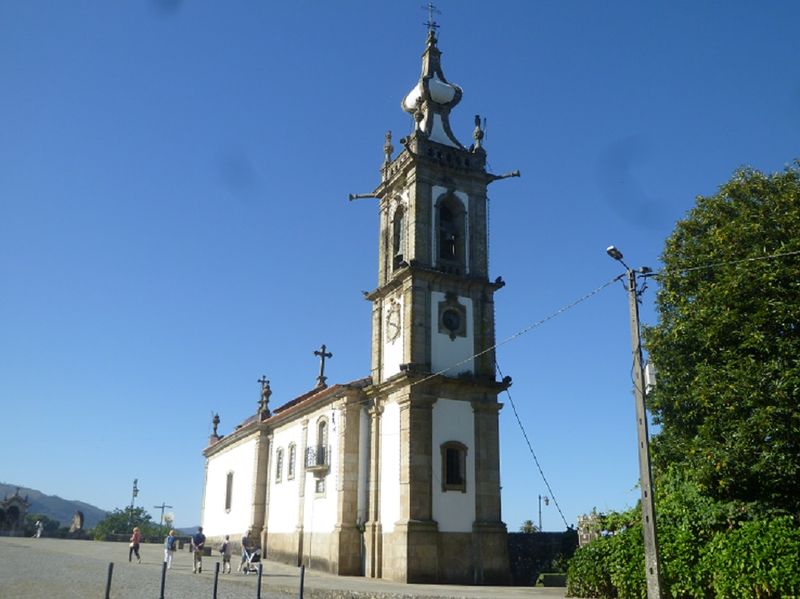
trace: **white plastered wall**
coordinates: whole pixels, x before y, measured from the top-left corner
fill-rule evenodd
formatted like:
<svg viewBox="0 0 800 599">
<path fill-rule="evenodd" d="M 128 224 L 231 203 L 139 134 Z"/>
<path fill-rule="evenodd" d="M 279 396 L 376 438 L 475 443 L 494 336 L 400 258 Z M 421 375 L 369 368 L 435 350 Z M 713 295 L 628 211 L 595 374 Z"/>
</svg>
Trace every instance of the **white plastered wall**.
<svg viewBox="0 0 800 599">
<path fill-rule="evenodd" d="M 283 533 L 292 533 L 296 530 L 298 523 L 298 502 L 299 494 L 298 485 L 301 480 L 302 462 L 304 458 L 301 444 L 302 440 L 302 425 L 300 420 L 296 420 L 285 425 L 274 432 L 271 449 L 269 480 L 269 519 L 268 528 L 270 532 Z M 296 452 L 295 473 L 293 479 L 288 478 L 289 447 L 292 442 L 296 445 Z M 283 449 L 283 464 L 280 482 L 276 482 L 277 454 L 277 449 Z"/>
<path fill-rule="evenodd" d="M 328 426 L 328 444 L 330 448 L 330 467 L 325 476 L 325 491 L 321 493 L 316 493 L 316 486 L 317 474 L 308 471 L 305 476 L 305 490 L 304 531 L 309 532 L 328 533 L 333 531 L 336 524 L 339 480 L 338 481 L 339 441 L 339 435 L 341 423 L 341 414 L 339 409 L 333 409 L 328 405 L 326 408 L 317 411 L 309 416 L 308 431 L 308 447 L 317 446 L 317 438 L 318 424 L 321 418 L 325 418 Z"/>
<path fill-rule="evenodd" d="M 256 466 L 256 438 L 251 436 L 212 456 L 208 460 L 206 486 L 204 490 L 204 505 L 202 526 L 206 535 L 213 536 L 242 533 L 250 528 L 254 495 L 254 478 Z M 225 509 L 227 477 L 229 472 L 233 472 L 233 481 L 230 510 Z"/>
<path fill-rule="evenodd" d="M 458 302 L 466 307 L 466 337 L 456 336 L 453 340 L 448 333 L 439 331 L 439 303 L 445 301 L 445 294 L 440 292 L 431 292 L 431 353 L 432 371 L 437 372 L 445 370 L 448 376 L 456 376 L 462 372 L 474 373 L 474 339 L 473 304 L 470 298 L 458 296 Z"/>
<path fill-rule="evenodd" d="M 432 459 L 433 479 L 432 499 L 433 519 L 438 522 L 440 532 L 471 532 L 475 515 L 475 461 L 474 438 L 474 414 L 470 402 L 445 399 L 439 399 L 433 406 L 432 420 L 433 432 Z M 449 441 L 457 441 L 467 447 L 466 462 L 466 491 L 442 491 L 442 463 L 440 446 Z"/>
<path fill-rule="evenodd" d="M 403 299 L 401 294 L 386 299 L 383 304 L 382 326 L 383 334 L 383 381 L 395 374 L 400 373 L 400 365 L 403 361 L 404 341 L 403 326 L 405 317 Z M 395 339 L 390 341 L 388 337 L 390 329 L 388 322 L 389 314 L 392 308 L 392 298 L 399 307 L 399 312 L 397 324 L 399 326 L 400 334 Z"/>
</svg>

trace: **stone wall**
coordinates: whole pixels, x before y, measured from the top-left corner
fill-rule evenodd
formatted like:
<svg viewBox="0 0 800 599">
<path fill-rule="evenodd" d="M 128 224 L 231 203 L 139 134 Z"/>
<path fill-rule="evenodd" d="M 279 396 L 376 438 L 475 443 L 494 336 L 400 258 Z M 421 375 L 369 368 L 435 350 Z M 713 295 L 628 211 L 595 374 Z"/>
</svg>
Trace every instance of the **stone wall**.
<svg viewBox="0 0 800 599">
<path fill-rule="evenodd" d="M 522 533 L 508 533 L 509 555 L 512 579 L 512 584 L 516 586 L 533 586 L 541 572 L 552 572 L 552 561 L 559 556 L 569 559 L 574 553 L 578 545 L 578 536 L 576 530 L 570 530 L 561 533 L 545 532 L 538 532 L 530 534 Z"/>
</svg>

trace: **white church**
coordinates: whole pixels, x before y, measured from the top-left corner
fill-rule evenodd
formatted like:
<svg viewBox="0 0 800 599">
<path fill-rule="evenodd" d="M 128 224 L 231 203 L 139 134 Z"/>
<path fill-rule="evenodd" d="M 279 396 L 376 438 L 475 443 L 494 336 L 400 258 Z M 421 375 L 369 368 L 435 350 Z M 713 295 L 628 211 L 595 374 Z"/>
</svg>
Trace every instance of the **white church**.
<svg viewBox="0 0 800 599">
<path fill-rule="evenodd" d="M 498 396 L 511 382 L 497 380 L 495 366 L 494 294 L 504 283 L 491 280 L 488 272 L 487 185 L 508 176 L 488 173 L 479 117 L 470 147 L 462 146 L 450 128 L 449 113 L 461 100 L 462 90 L 444 77 L 434 26 L 430 26 L 420 77 L 401 105 L 413 118 L 414 128 L 397 156 L 387 132 L 379 184 L 369 196 L 378 200 L 380 215 L 378 286 L 366 296 L 372 304 L 372 360 L 368 377 L 328 386 L 324 375 L 325 345 L 317 353 L 322 363 L 316 387 L 270 411 L 270 383 L 262 378 L 262 398 L 257 413 L 224 436 L 217 432 L 218 417 L 207 447 L 201 523 L 211 542 L 228 533 L 235 542 L 248 530 L 267 558 L 335 573 L 410 582 L 502 584 L 510 582 L 506 527 L 501 518 L 499 463 Z"/>
</svg>

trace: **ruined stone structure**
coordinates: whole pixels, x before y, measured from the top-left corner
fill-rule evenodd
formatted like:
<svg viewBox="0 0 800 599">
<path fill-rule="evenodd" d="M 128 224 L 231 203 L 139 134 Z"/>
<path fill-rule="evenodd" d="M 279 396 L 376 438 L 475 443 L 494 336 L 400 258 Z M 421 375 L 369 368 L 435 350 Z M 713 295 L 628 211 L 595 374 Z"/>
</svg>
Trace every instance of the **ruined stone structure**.
<svg viewBox="0 0 800 599">
<path fill-rule="evenodd" d="M 12 535 L 19 535 L 23 534 L 25 522 L 25 517 L 30 504 L 27 496 L 24 497 L 20 495 L 18 487 L 13 495 L 4 497 L 0 504 L 0 532 Z"/>
</svg>

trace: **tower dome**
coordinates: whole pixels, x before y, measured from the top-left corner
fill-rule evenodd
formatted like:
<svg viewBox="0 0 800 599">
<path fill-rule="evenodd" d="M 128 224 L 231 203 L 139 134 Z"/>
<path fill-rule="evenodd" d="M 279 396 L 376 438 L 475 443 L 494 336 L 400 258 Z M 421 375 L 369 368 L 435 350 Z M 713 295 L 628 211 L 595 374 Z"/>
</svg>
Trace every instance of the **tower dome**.
<svg viewBox="0 0 800 599">
<path fill-rule="evenodd" d="M 419 81 L 405 97 L 401 103 L 403 110 L 411 114 L 415 120 L 415 130 L 427 136 L 429 140 L 456 148 L 464 148 L 452 133 L 449 121 L 449 112 L 461 99 L 462 91 L 459 86 L 447 81 L 441 69 L 441 52 L 438 48 L 435 31 L 429 30 L 426 49 L 422 56 L 422 67 Z"/>
</svg>

